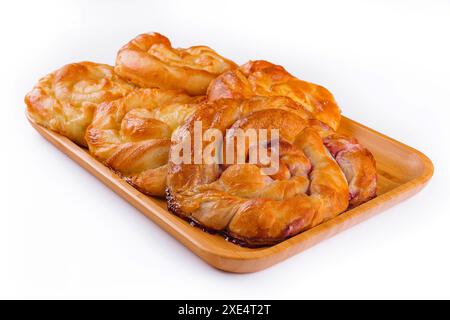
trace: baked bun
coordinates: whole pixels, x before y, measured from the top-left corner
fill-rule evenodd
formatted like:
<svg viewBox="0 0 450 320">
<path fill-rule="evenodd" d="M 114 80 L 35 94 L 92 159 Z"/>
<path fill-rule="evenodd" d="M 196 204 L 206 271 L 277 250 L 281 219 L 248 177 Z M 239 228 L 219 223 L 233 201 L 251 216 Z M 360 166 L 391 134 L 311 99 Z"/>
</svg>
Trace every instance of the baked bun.
<svg viewBox="0 0 450 320">
<path fill-rule="evenodd" d="M 210 82 L 219 75 L 225 71 L 233 69 L 237 67 L 235 63 L 221 56 L 209 47 L 203 46 L 195 46 L 185 49 L 179 49 L 173 48 L 168 38 L 158 33 L 148 33 L 139 35 L 121 48 L 117 55 L 115 71 L 122 77 L 142 87 L 156 87 L 166 89 L 180 89 L 191 95 L 204 95 Z"/>
<path fill-rule="evenodd" d="M 331 127 L 332 129 L 337 130 L 341 117 L 339 108 L 332 94 L 324 87 L 301 80 L 288 73 L 282 66 L 276 65 L 266 61 L 261 60 L 257 61 L 250 61 L 237 69 L 223 73 L 211 83 L 208 89 L 207 96 L 210 101 L 226 98 L 246 99 L 256 95 L 263 96 L 285 96 L 292 99 L 314 115 L 314 117 Z"/>
<path fill-rule="evenodd" d="M 168 156 L 172 132 L 188 118 L 196 109 L 198 104 L 203 98 L 189 96 L 179 91 L 152 88 L 154 89 L 137 89 L 121 99 L 101 104 L 98 108 L 94 120 L 87 130 L 86 137 L 90 153 L 121 175 L 131 184 L 147 195 L 163 196 L 165 192 Z"/>
<path fill-rule="evenodd" d="M 361 203 L 363 191 L 357 189 L 363 185 L 354 186 L 361 182 L 354 181 L 355 177 L 366 174 L 371 181 L 370 187 L 376 186 L 375 164 L 371 155 L 354 140 L 337 134 L 325 124 L 311 118 L 311 114 L 289 98 L 281 97 L 254 97 L 247 100 L 223 99 L 205 103 L 173 136 L 168 172 L 167 187 L 168 207 L 172 212 L 205 228 L 225 234 L 227 238 L 246 246 L 260 246 L 274 244 L 334 217 L 346 210 L 351 204 L 352 198 L 351 189 L 359 194 L 357 204 Z M 186 137 L 193 137 L 197 121 L 201 121 L 203 133 L 208 129 L 215 128 L 228 138 L 233 137 L 241 129 L 279 129 L 279 164 L 277 172 L 266 175 L 262 170 L 266 167 L 259 162 L 206 163 L 196 164 L 192 155 L 190 163 L 175 161 L 173 150 L 186 141 Z M 222 154 L 228 154 L 230 140 L 225 138 L 222 142 Z M 327 149 L 327 145 L 331 146 L 336 158 L 343 157 L 344 169 Z M 247 157 L 251 146 L 246 142 L 244 152 Z M 365 200 L 374 196 L 375 189 L 371 189 L 370 194 Z M 274 140 L 266 140 L 267 149 Z M 345 145 L 349 143 L 348 147 L 338 147 L 339 142 Z M 369 159 L 359 159 L 367 155 Z M 371 167 L 366 169 L 361 163 Z M 203 145 L 203 154 L 207 148 Z M 344 159 L 353 159 L 347 163 Z"/>
<path fill-rule="evenodd" d="M 80 145 L 85 146 L 86 142 L 84 138 L 86 128 L 91 122 L 97 105 L 102 102 L 114 100 L 123 96 L 135 87 L 118 78 L 111 66 L 89 62 L 81 62 L 66 65 L 41 79 L 31 92 L 26 95 L 25 100 L 28 110 L 28 114 L 38 123 L 65 136 Z"/>
</svg>

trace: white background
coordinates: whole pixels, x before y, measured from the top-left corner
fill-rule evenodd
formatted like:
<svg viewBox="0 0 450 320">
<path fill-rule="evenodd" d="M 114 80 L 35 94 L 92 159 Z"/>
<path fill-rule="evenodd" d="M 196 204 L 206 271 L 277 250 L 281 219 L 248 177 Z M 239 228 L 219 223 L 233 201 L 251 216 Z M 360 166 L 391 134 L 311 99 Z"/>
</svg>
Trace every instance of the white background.
<svg viewBox="0 0 450 320">
<path fill-rule="evenodd" d="M 2 108 L 0 162 L 0 298 L 238 298 L 450 298 L 450 191 L 449 187 L 450 133 L 450 3 L 446 1 L 269 1 L 140 1 L 31 1 L 27 3 L 15 0 L 4 3 L 0 12 L 1 48 L 0 100 Z M 228 274 L 211 268 L 37 134 L 25 120 L 23 97 L 41 76 L 67 63 L 88 60 L 113 64 L 117 50 L 135 35 L 149 31 L 158 31 L 168 36 L 176 47 L 205 44 L 241 64 L 251 59 L 265 59 L 282 65 L 301 78 L 324 85 L 332 91 L 346 115 L 424 152 L 435 163 L 435 174 L 428 187 L 416 196 L 384 213 L 270 269 L 255 274 L 241 275 Z"/>
</svg>

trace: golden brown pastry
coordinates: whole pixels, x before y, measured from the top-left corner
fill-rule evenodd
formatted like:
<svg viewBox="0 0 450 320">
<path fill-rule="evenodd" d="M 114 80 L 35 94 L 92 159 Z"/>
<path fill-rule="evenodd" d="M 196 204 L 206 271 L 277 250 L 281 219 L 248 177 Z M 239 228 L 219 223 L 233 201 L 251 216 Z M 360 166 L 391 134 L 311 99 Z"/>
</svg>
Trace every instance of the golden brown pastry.
<svg viewBox="0 0 450 320">
<path fill-rule="evenodd" d="M 219 75 L 225 71 L 233 69 L 237 67 L 235 63 L 221 56 L 209 47 L 203 46 L 195 46 L 185 49 L 179 49 L 173 48 L 168 38 L 158 33 L 148 33 L 139 35 L 121 48 L 117 55 L 115 71 L 122 77 L 142 87 L 156 87 L 166 89 L 180 89 L 184 90 L 191 95 L 204 95 L 210 82 Z"/>
<path fill-rule="evenodd" d="M 348 182 L 350 194 L 349 197 L 349 208 L 355 207 L 375 197 L 376 196 L 377 182 L 376 162 L 373 156 L 369 150 L 360 145 L 356 138 L 343 135 L 337 133 L 327 126 L 319 121 L 311 120 L 308 125 L 312 127 L 322 136 L 324 144 L 336 161 L 345 175 Z"/>
<path fill-rule="evenodd" d="M 277 97 L 254 97 L 247 100 L 225 99 L 209 102 L 201 107 L 172 137 L 172 150 L 188 137 L 192 137 L 196 121 L 201 121 L 203 131 L 214 127 L 228 137 L 241 129 L 279 129 L 279 169 L 275 174 L 267 175 L 262 173 L 263 165 L 257 163 L 195 164 L 193 157 L 190 163 L 174 161 L 172 151 L 169 159 L 167 197 L 169 210 L 182 217 L 213 231 L 218 231 L 234 241 L 247 246 L 257 246 L 274 244 L 334 217 L 347 209 L 353 199 L 351 192 L 357 192 L 355 203 L 360 203 L 364 192 L 358 189 L 364 185 L 358 185 L 363 164 L 374 167 L 368 169 L 369 174 L 375 170 L 372 155 L 368 159 L 362 159 L 367 151 L 355 141 L 334 133 L 329 127 L 312 118 L 310 113 L 289 98 Z M 343 169 L 327 149 L 329 145 L 337 158 L 342 157 Z M 370 176 L 371 184 L 376 185 L 376 176 Z M 227 150 L 228 139 L 222 145 L 223 150 Z M 245 145 L 245 155 L 249 150 L 250 145 Z"/>
<path fill-rule="evenodd" d="M 108 166 L 120 174 L 131 184 L 148 195 L 163 196 L 165 192 L 168 156 L 172 132 L 186 120 L 197 108 L 198 104 L 203 98 L 189 96 L 179 91 L 152 88 L 154 89 L 137 89 L 121 99 L 101 104 L 98 108 L 94 120 L 87 130 L 86 137 L 90 152 Z"/>
<path fill-rule="evenodd" d="M 357 140 L 337 133 L 340 120 L 340 110 L 330 92 L 320 86 L 297 79 L 280 66 L 264 61 L 252 61 L 238 68 L 234 63 L 222 57 L 208 47 L 199 46 L 186 49 L 174 49 L 167 38 L 157 33 L 139 35 L 120 50 L 117 57 L 115 69 L 107 65 L 85 62 L 70 64 L 44 77 L 25 98 L 29 113 L 38 123 L 62 134 L 80 145 L 87 146 L 92 154 L 142 192 L 150 195 L 167 197 L 169 211 L 213 231 L 220 232 L 236 242 L 249 246 L 271 245 L 337 216 L 348 208 L 362 204 L 376 195 L 377 177 L 374 157 Z M 241 150 L 228 140 L 221 138 L 217 141 L 221 149 L 214 155 L 232 155 L 229 163 L 195 163 L 196 153 L 182 155 L 183 161 L 173 155 L 174 150 L 187 141 L 190 147 L 196 146 L 194 129 L 201 122 L 200 136 L 213 129 L 229 138 L 238 138 L 240 131 L 250 129 L 277 129 L 280 135 L 274 140 L 258 137 L 267 153 L 277 159 L 277 171 L 267 174 L 268 163 L 250 161 L 254 147 L 247 136 Z M 208 145 L 200 144 L 201 155 L 208 150 Z M 242 151 L 246 161 L 240 162 L 237 155 Z M 276 152 L 270 147 L 278 143 L 280 149 Z"/>
<path fill-rule="evenodd" d="M 111 66 L 89 62 L 82 62 L 69 64 L 42 78 L 34 88 L 25 97 L 29 115 L 38 123 L 65 136 L 80 145 L 87 145 L 84 138 L 86 128 L 91 122 L 96 108 L 99 103 L 120 98 L 133 89 L 133 86 L 118 78 Z"/>
<path fill-rule="evenodd" d="M 281 66 L 273 64 L 266 61 L 261 60 L 257 61 L 250 61 L 237 69 L 223 73 L 211 83 L 208 89 L 207 96 L 210 101 L 226 98 L 246 99 L 256 95 L 263 96 L 285 96 L 290 98 L 301 105 L 307 110 L 312 113 L 315 118 L 330 126 L 332 129 L 337 130 L 341 117 L 339 108 L 332 94 L 324 87 L 300 80 L 289 73 Z"/>
</svg>

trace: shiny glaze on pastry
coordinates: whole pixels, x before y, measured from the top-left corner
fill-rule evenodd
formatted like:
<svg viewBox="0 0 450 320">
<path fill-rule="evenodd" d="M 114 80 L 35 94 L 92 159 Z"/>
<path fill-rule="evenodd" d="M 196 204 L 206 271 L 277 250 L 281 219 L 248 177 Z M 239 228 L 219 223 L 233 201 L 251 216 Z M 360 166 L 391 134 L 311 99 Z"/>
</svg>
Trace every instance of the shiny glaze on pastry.
<svg viewBox="0 0 450 320">
<path fill-rule="evenodd" d="M 155 87 L 167 89 L 180 89 L 184 90 L 191 95 L 204 95 L 209 84 L 212 80 L 225 71 L 233 69 L 237 67 L 235 63 L 221 56 L 209 47 L 203 46 L 195 46 L 185 49 L 181 49 L 173 48 L 168 38 L 158 33 L 140 34 L 119 50 L 117 57 L 115 70 L 122 77 L 142 87 Z"/>
<path fill-rule="evenodd" d="M 142 192 L 149 195 L 167 197 L 169 210 L 205 230 L 220 233 L 233 242 L 253 247 L 275 244 L 332 218 L 349 208 L 362 204 L 376 195 L 377 177 L 374 157 L 357 140 L 337 133 L 340 120 L 340 110 L 330 92 L 323 87 L 297 79 L 280 66 L 264 61 L 251 61 L 239 68 L 232 62 L 222 57 L 208 47 L 199 46 L 186 49 L 173 49 L 168 38 L 156 33 L 139 35 L 118 52 L 115 69 L 108 65 L 86 62 L 69 64 L 43 78 L 25 98 L 29 114 L 36 122 L 65 136 L 80 145 L 87 146 L 92 154 Z M 188 133 L 192 134 L 194 121 L 202 121 L 203 129 L 215 128 L 224 133 L 228 129 L 280 129 L 279 171 L 265 176 L 262 164 L 190 164 L 174 162 L 169 156 L 170 148 L 178 144 Z M 207 93 L 207 97 L 191 97 Z"/>
<path fill-rule="evenodd" d="M 38 123 L 65 136 L 80 145 L 85 146 L 86 142 L 84 138 L 86 128 L 91 122 L 97 106 L 100 102 L 110 101 L 120 98 L 133 89 L 133 86 L 127 83 L 118 77 L 111 66 L 89 62 L 81 62 L 66 65 L 39 80 L 38 84 L 26 95 L 25 99 L 29 115 Z"/>
<path fill-rule="evenodd" d="M 214 100 L 226 98 L 233 98 L 244 99 L 249 98 L 255 95 L 264 96 L 285 96 L 291 98 L 313 114 L 315 118 L 330 126 L 334 131 L 338 128 L 340 120 L 340 110 L 332 94 L 324 87 L 301 80 L 288 73 L 282 66 L 276 65 L 266 61 L 259 60 L 249 62 L 235 70 L 227 71 L 211 82 L 207 92 L 208 100 Z"/>
<path fill-rule="evenodd" d="M 121 99 L 102 104 L 98 108 L 94 120 L 87 130 L 86 137 L 90 152 L 97 158 L 114 170 L 119 173 L 130 183 L 146 194 L 157 196 L 164 196 L 166 183 L 168 155 L 172 132 L 186 120 L 196 109 L 198 104 L 203 98 L 189 96 L 179 91 L 152 88 L 154 89 L 137 89 Z"/>
<path fill-rule="evenodd" d="M 335 134 L 329 127 L 312 118 L 311 114 L 288 98 L 276 97 L 255 97 L 247 100 L 223 99 L 204 104 L 172 137 L 172 147 L 181 142 L 188 132 L 192 134 L 194 121 L 202 121 L 203 130 L 214 128 L 224 131 L 229 128 L 276 128 L 280 130 L 280 164 L 278 173 L 271 176 L 263 175 L 260 166 L 255 164 L 176 164 L 169 159 L 167 197 L 169 210 L 208 229 L 217 231 L 242 244 L 250 246 L 272 245 L 334 217 L 348 208 L 352 200 L 351 190 L 357 194 L 358 200 L 354 203 L 360 203 L 364 194 L 358 188 L 360 170 L 368 170 L 372 185 L 376 185 L 376 175 L 371 177 L 371 172 L 375 170 L 373 159 L 370 154 L 369 160 L 358 158 L 367 156 L 367 151 L 354 140 Z M 343 170 L 327 148 L 327 144 L 331 146 L 337 158 L 342 157 Z M 338 142 L 347 147 L 338 148 Z M 361 163 L 373 167 L 366 169 Z M 375 195 L 371 193 L 367 200 Z"/>
<path fill-rule="evenodd" d="M 308 125 L 312 127 L 321 135 L 324 144 L 333 157 L 337 162 L 347 179 L 350 193 L 349 198 L 349 208 L 355 207 L 375 197 L 376 196 L 377 182 L 376 162 L 371 152 L 360 144 L 356 138 L 336 133 L 326 125 L 316 120 L 311 120 Z"/>
</svg>

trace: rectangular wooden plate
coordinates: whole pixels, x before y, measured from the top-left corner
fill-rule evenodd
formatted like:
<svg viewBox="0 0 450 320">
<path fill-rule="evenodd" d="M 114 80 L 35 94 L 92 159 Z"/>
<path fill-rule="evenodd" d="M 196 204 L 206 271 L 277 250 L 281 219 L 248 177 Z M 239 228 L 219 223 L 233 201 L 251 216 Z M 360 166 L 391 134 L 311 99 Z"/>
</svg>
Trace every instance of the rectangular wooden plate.
<svg viewBox="0 0 450 320">
<path fill-rule="evenodd" d="M 413 195 L 424 187 L 433 174 L 433 166 L 431 161 L 420 152 L 343 116 L 340 132 L 356 137 L 360 142 L 372 152 L 377 161 L 378 181 L 378 196 L 366 203 L 343 213 L 337 217 L 274 246 L 265 248 L 253 249 L 241 247 L 227 241 L 219 235 L 212 235 L 192 226 L 188 223 L 167 211 L 165 200 L 149 197 L 139 192 L 124 181 L 104 165 L 95 159 L 84 149 L 62 136 L 39 125 L 28 117 L 31 124 L 41 135 L 96 177 L 201 258 L 214 267 L 228 272 L 245 273 L 258 271 L 273 265 L 318 243 L 354 225 L 363 221 Z"/>
</svg>

